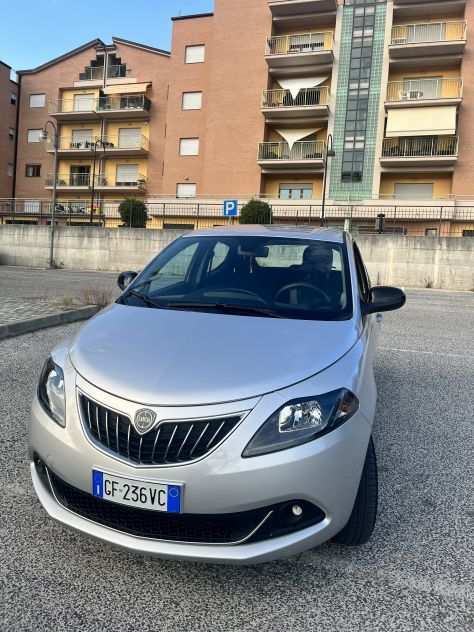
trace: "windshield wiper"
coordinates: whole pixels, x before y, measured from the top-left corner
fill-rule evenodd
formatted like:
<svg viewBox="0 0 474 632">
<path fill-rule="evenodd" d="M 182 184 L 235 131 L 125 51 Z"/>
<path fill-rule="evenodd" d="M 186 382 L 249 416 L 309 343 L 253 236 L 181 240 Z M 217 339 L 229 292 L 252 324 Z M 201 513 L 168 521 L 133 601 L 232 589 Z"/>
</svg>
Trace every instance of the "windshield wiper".
<svg viewBox="0 0 474 632">
<path fill-rule="evenodd" d="M 184 302 L 166 303 L 166 307 L 170 309 L 198 309 L 196 310 L 217 309 L 223 311 L 235 313 L 253 314 L 273 318 L 285 318 L 277 312 L 269 308 L 253 306 L 246 306 L 224 303 L 208 303 Z"/>
<path fill-rule="evenodd" d="M 147 305 L 154 308 L 160 308 L 165 310 L 166 306 L 161 304 L 154 301 L 144 294 L 138 290 L 133 288 L 133 289 L 128 290 L 122 300 L 128 298 L 129 296 L 133 296 L 141 300 Z"/>
</svg>

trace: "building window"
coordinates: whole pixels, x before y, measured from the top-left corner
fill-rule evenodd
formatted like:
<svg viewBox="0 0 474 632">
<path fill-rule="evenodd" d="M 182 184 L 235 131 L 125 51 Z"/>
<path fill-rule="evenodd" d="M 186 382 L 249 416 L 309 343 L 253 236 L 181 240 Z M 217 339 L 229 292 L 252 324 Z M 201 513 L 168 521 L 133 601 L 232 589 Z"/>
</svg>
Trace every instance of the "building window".
<svg viewBox="0 0 474 632">
<path fill-rule="evenodd" d="M 185 55 L 185 63 L 189 64 L 196 63 L 203 63 L 205 60 L 205 45 L 192 45 L 186 46 Z"/>
<path fill-rule="evenodd" d="M 9 130 L 9 136 L 10 140 L 14 140 L 15 136 L 15 129 L 10 127 Z"/>
<path fill-rule="evenodd" d="M 396 199 L 415 200 L 428 200 L 433 199 L 433 191 L 434 183 L 395 183 L 394 188 L 394 196 Z"/>
<path fill-rule="evenodd" d="M 70 147 L 72 149 L 85 149 L 90 147 L 92 143 L 92 139 L 93 129 L 83 129 L 73 129 L 72 132 Z"/>
<path fill-rule="evenodd" d="M 188 230 L 192 231 L 195 227 L 194 224 L 176 223 L 166 223 L 166 221 L 163 225 L 164 230 L 165 229 L 180 230 Z"/>
<path fill-rule="evenodd" d="M 312 184 L 280 184 L 279 189 L 279 199 L 311 199 L 313 194 L 313 188 Z"/>
<path fill-rule="evenodd" d="M 12 163 L 8 163 L 7 170 L 7 175 L 12 178 L 14 170 L 14 165 Z"/>
<path fill-rule="evenodd" d="M 136 149 L 140 148 L 142 135 L 141 132 L 141 128 L 119 128 L 118 144 L 119 148 L 124 149 Z"/>
<path fill-rule="evenodd" d="M 425 236 L 428 237 L 436 237 L 438 236 L 438 232 L 437 228 L 426 228 L 425 231 Z"/>
<path fill-rule="evenodd" d="M 29 129 L 27 133 L 27 142 L 30 143 L 37 143 L 41 142 L 42 129 Z"/>
<path fill-rule="evenodd" d="M 196 196 L 197 190 L 197 185 L 194 183 L 178 183 L 177 185 L 176 194 L 177 198 L 191 198 Z"/>
<path fill-rule="evenodd" d="M 16 105 L 17 103 L 17 95 L 15 93 L 11 93 L 10 99 L 10 103 L 13 105 Z"/>
<path fill-rule="evenodd" d="M 116 185 L 126 185 L 131 186 L 137 184 L 139 176 L 138 171 L 138 164 L 124 164 L 120 165 L 117 165 L 116 178 Z"/>
<path fill-rule="evenodd" d="M 41 173 L 41 165 L 37 164 L 27 164 L 25 168 L 25 176 L 28 177 L 40 177 Z"/>
<path fill-rule="evenodd" d="M 202 109 L 202 98 L 203 92 L 184 92 L 182 96 L 182 110 L 198 110 Z"/>
<path fill-rule="evenodd" d="M 181 138 L 179 142 L 179 154 L 182 156 L 195 156 L 199 155 L 199 138 Z"/>
<path fill-rule="evenodd" d="M 46 96 L 43 92 L 39 94 L 31 94 L 29 98 L 29 102 L 30 108 L 40 108 L 45 107 L 46 101 Z"/>
</svg>

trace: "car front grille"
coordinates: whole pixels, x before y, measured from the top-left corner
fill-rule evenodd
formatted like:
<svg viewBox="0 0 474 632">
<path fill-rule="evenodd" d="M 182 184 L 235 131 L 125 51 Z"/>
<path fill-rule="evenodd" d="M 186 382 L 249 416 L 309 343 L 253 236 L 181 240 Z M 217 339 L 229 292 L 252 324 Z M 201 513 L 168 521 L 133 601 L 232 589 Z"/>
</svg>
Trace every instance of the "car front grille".
<svg viewBox="0 0 474 632">
<path fill-rule="evenodd" d="M 38 474 L 43 482 L 52 492 L 57 501 L 63 506 L 74 513 L 103 526 L 137 537 L 178 542 L 237 545 L 246 542 L 255 542 L 285 535 L 316 524 L 324 520 L 325 514 L 320 508 L 304 500 L 289 501 L 242 512 L 218 514 L 179 514 L 154 511 L 122 505 L 97 498 L 67 483 L 45 466 L 44 462 L 36 455 L 35 462 Z M 299 504 L 303 510 L 303 515 L 297 519 L 290 510 L 294 504 Z"/>
<path fill-rule="evenodd" d="M 216 418 L 162 422 L 144 435 L 140 435 L 135 429 L 129 417 L 118 413 L 98 404 L 80 392 L 79 400 L 82 417 L 87 434 L 94 443 L 107 449 L 134 464 L 147 465 L 162 465 L 183 463 L 195 460 L 206 455 L 225 439 L 241 420 L 243 415 Z"/>
</svg>

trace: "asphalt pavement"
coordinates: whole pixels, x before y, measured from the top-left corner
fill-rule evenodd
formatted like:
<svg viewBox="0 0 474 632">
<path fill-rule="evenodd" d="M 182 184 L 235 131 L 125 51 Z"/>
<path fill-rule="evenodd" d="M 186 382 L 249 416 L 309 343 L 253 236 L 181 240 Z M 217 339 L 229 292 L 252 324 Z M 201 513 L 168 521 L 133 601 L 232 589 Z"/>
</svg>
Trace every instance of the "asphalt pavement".
<svg viewBox="0 0 474 632">
<path fill-rule="evenodd" d="M 79 325 L 56 328 L 0 342 L 0 544 L 0 628 L 1 632 L 46 631 L 154 632 L 183 631 L 334 632 L 414 632 L 466 632 L 474 629 L 474 462 L 473 458 L 474 294 L 423 290 L 410 292 L 406 309 L 386 315 L 376 367 L 379 397 L 375 436 L 380 478 L 380 516 L 370 543 L 355 549 L 327 544 L 289 560 L 252 567 L 227 567 L 154 560 L 117 550 L 66 529 L 47 518 L 34 495 L 29 478 L 26 450 L 29 405 L 44 358 L 58 340 L 79 330 Z"/>
</svg>

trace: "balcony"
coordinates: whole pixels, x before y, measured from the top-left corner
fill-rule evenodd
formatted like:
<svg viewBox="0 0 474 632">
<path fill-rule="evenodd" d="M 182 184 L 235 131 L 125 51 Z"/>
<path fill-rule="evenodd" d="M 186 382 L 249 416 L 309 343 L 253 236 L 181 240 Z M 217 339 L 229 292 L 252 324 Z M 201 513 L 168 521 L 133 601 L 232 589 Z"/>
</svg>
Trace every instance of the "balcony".
<svg viewBox="0 0 474 632">
<path fill-rule="evenodd" d="M 115 178 L 110 178 L 102 174 L 94 176 L 95 189 L 98 191 L 109 191 L 113 192 L 126 191 L 140 191 L 144 190 L 146 182 L 146 177 L 138 173 L 136 180 L 130 181 L 119 181 Z M 72 172 L 68 173 L 61 173 L 57 175 L 57 191 L 69 191 L 82 192 L 91 190 L 92 182 L 92 175 L 89 173 L 83 173 Z M 54 180 L 54 175 L 50 173 L 46 179 L 46 189 L 52 189 Z"/>
<path fill-rule="evenodd" d="M 126 64 L 115 64 L 107 66 L 107 78 L 110 79 L 125 78 L 130 75 L 130 70 L 127 69 Z"/>
<path fill-rule="evenodd" d="M 299 171 L 304 173 L 321 172 L 323 168 L 325 148 L 325 141 L 299 141 L 294 143 L 291 150 L 287 142 L 264 142 L 259 144 L 258 161 L 262 169 L 263 173 L 282 172 L 290 172 L 294 173 Z"/>
<path fill-rule="evenodd" d="M 440 60 L 430 59 L 442 56 L 444 62 L 461 58 L 466 44 L 466 21 L 440 21 L 438 22 L 418 23 L 393 26 L 389 49 L 391 61 L 397 63 L 410 62 L 417 65 L 426 57 L 429 65 L 438 65 Z"/>
<path fill-rule="evenodd" d="M 457 17 L 463 14 L 467 0 L 394 0 L 394 14 L 397 18 L 420 18 L 426 16 L 427 19 L 439 16 L 444 18 L 452 15 Z"/>
<path fill-rule="evenodd" d="M 387 87 L 386 108 L 392 108 L 412 106 L 424 106 L 432 104 L 434 105 L 457 104 L 462 101 L 463 85 L 462 79 L 458 78 L 453 79 L 447 78 L 422 78 L 418 79 L 389 82 Z"/>
<path fill-rule="evenodd" d="M 116 95 L 96 97 L 85 97 L 78 99 L 61 99 L 55 103 L 51 103 L 49 109 L 49 113 L 56 118 L 63 120 L 91 120 L 100 118 L 123 119 L 141 119 L 148 118 L 151 105 L 150 100 L 143 94 L 132 95 Z"/>
<path fill-rule="evenodd" d="M 102 175 L 97 176 L 95 187 L 97 191 L 110 192 L 126 192 L 130 191 L 139 192 L 145 190 L 146 186 L 146 176 L 137 173 L 136 180 L 118 181 L 116 177 L 112 178 Z"/>
<path fill-rule="evenodd" d="M 56 177 L 56 186 L 58 191 L 89 191 L 92 177 L 89 173 L 81 173 L 71 172 L 69 173 L 59 173 Z M 54 182 L 54 174 L 49 174 L 46 179 L 46 183 L 45 187 L 48 189 L 52 189 Z"/>
<path fill-rule="evenodd" d="M 458 136 L 446 135 L 448 136 L 426 136 L 385 138 L 383 144 L 381 162 L 382 166 L 387 167 L 402 167 L 421 168 L 453 167 L 457 161 L 458 153 Z"/>
<path fill-rule="evenodd" d="M 114 95 L 99 97 L 97 104 L 97 112 L 103 116 L 109 118 L 126 118 L 126 119 L 147 117 L 149 114 L 151 103 L 149 99 L 143 94 L 135 95 Z"/>
<path fill-rule="evenodd" d="M 102 138 L 75 140 L 70 137 L 60 137 L 58 145 L 58 152 L 61 157 L 92 157 L 95 152 L 95 145 L 98 140 L 102 140 L 105 146 L 99 143 L 97 146 L 97 152 L 102 155 L 104 152 L 107 156 L 136 155 L 147 155 L 149 148 L 149 141 L 147 137 L 143 135 L 138 135 L 135 137 L 106 136 Z M 54 148 L 52 140 L 48 140 L 47 150 L 50 154 L 54 152 Z"/>
<path fill-rule="evenodd" d="M 328 30 L 323 32 L 314 32 L 270 37 L 267 42 L 266 59 L 270 72 L 275 75 L 284 76 L 294 75 L 299 76 L 305 72 L 318 71 L 330 71 L 333 61 L 333 32 Z"/>
<path fill-rule="evenodd" d="M 277 27 L 297 28 L 302 27 L 313 26 L 319 23 L 323 23 L 327 25 L 330 21 L 335 23 L 337 4 L 336 0 L 267 0 L 272 14 L 274 25 Z"/>
<path fill-rule="evenodd" d="M 329 89 L 327 86 L 308 88 L 301 89 L 294 99 L 290 90 L 282 89 L 264 90 L 262 102 L 262 111 L 268 123 L 273 123 L 286 122 L 290 120 L 297 120 L 300 122 L 310 121 L 316 119 L 327 120 L 329 113 Z"/>
<path fill-rule="evenodd" d="M 79 81 L 96 82 L 101 82 L 104 77 L 104 66 L 87 66 L 84 71 L 79 74 Z"/>
</svg>

